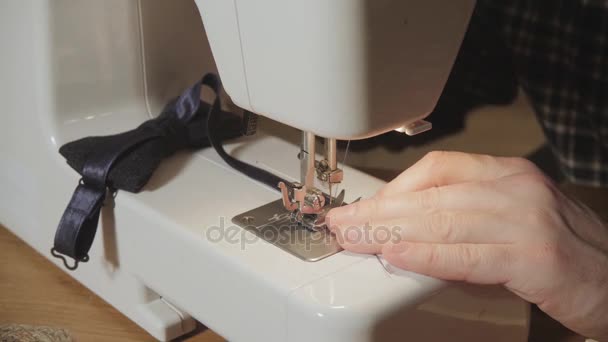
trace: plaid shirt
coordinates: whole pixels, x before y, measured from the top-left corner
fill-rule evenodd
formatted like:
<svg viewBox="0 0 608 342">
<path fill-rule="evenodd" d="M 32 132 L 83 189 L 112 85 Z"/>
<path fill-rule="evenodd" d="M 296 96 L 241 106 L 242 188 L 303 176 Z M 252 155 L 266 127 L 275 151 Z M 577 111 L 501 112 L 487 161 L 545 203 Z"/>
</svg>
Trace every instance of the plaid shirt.
<svg viewBox="0 0 608 342">
<path fill-rule="evenodd" d="M 454 70 L 460 85 L 467 89 L 459 89 L 475 97 L 481 102 L 496 102 L 496 94 L 515 93 L 518 86 L 526 93 L 531 102 L 553 151 L 558 160 L 567 179 L 573 183 L 595 186 L 608 186 L 608 0 L 479 0 L 460 56 Z"/>
</svg>

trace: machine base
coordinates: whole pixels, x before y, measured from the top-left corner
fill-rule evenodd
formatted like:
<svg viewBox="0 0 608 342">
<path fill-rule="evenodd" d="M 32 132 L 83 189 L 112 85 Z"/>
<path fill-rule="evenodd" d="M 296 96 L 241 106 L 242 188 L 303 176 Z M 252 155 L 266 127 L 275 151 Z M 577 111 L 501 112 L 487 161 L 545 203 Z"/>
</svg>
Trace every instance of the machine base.
<svg viewBox="0 0 608 342">
<path fill-rule="evenodd" d="M 338 243 L 337 238 L 326 230 L 316 231 L 305 228 L 293 220 L 290 212 L 285 209 L 281 200 L 277 200 L 237 216 L 232 219 L 233 223 L 253 233 L 258 237 L 305 261 L 312 262 L 319 261 L 342 251 L 342 249 Z"/>
</svg>

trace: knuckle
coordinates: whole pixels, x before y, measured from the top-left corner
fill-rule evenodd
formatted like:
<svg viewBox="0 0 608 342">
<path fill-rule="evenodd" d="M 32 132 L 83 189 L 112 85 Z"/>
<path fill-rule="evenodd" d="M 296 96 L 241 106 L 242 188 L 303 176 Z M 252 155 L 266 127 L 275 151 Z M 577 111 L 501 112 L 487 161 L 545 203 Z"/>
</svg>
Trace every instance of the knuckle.
<svg viewBox="0 0 608 342">
<path fill-rule="evenodd" d="M 535 202 L 542 206 L 550 208 L 557 208 L 558 204 L 558 190 L 554 183 L 548 177 L 541 173 L 526 173 L 528 174 L 521 175 L 523 188 L 530 194 L 534 195 Z"/>
<path fill-rule="evenodd" d="M 485 167 L 490 166 L 497 163 L 497 158 L 493 156 L 484 154 L 464 154 L 463 152 L 462 156 L 465 157 L 468 162 L 479 167 Z"/>
<path fill-rule="evenodd" d="M 390 227 L 388 232 L 389 234 L 389 238 L 388 242 L 395 244 L 403 240 L 405 235 L 404 231 L 403 226 L 399 225 L 395 225 L 395 226 Z"/>
<path fill-rule="evenodd" d="M 388 209 L 389 209 L 394 199 L 391 199 L 379 197 L 373 197 L 372 202 L 371 200 L 370 207 L 371 213 L 374 217 L 375 216 L 379 215 Z"/>
<path fill-rule="evenodd" d="M 457 217 L 450 213 L 440 212 L 439 213 L 435 213 L 428 216 L 427 226 L 425 228 L 436 238 L 440 241 L 449 242 L 453 242 L 456 240 L 456 236 Z"/>
<path fill-rule="evenodd" d="M 500 196 L 495 198 L 500 198 L 504 196 L 504 193 L 500 190 L 502 190 L 501 185 L 497 180 L 482 180 L 475 183 L 467 184 L 465 189 L 470 189 L 471 191 L 475 191 L 493 196 Z"/>
<path fill-rule="evenodd" d="M 546 241 L 537 248 L 537 259 L 541 267 L 545 268 L 549 273 L 559 274 L 566 269 L 569 262 L 569 258 L 568 254 L 560 245 L 557 241 Z"/>
<path fill-rule="evenodd" d="M 424 260 L 426 264 L 429 268 L 434 269 L 438 268 L 440 265 L 441 256 L 440 253 L 438 246 L 430 246 L 427 252 Z"/>
<path fill-rule="evenodd" d="M 526 173 L 522 175 L 522 177 L 526 184 L 535 188 L 535 190 L 544 189 L 551 190 L 555 186 L 551 180 L 547 176 L 542 173 Z"/>
<path fill-rule="evenodd" d="M 433 151 L 429 152 L 424 156 L 422 160 L 426 162 L 430 162 L 432 164 L 442 161 L 446 156 L 450 154 L 450 152 L 444 151 Z"/>
<path fill-rule="evenodd" d="M 472 278 L 472 276 L 476 271 L 478 267 L 481 262 L 481 256 L 477 249 L 471 248 L 465 245 L 460 245 L 458 248 L 458 253 L 461 259 L 462 265 L 462 272 L 461 276 L 462 280 L 466 281 Z"/>
<path fill-rule="evenodd" d="M 528 211 L 526 219 L 529 225 L 537 229 L 548 229 L 553 230 L 556 224 L 556 213 L 546 210 L 542 208 L 536 208 Z"/>
<path fill-rule="evenodd" d="M 507 248 L 497 248 L 495 258 L 496 268 L 502 273 L 501 279 L 499 279 L 499 283 L 505 284 L 510 281 L 511 272 L 510 271 L 513 266 L 517 262 L 518 254 L 511 251 Z"/>
<path fill-rule="evenodd" d="M 433 151 L 428 153 L 423 157 L 422 162 L 425 164 L 427 164 L 426 167 L 427 168 L 438 175 L 441 174 L 440 170 L 445 168 L 446 162 L 447 164 L 451 158 L 455 155 L 455 152 L 439 151 Z"/>
<path fill-rule="evenodd" d="M 370 232 L 371 238 L 371 243 L 375 243 L 383 245 L 391 241 L 393 238 L 390 227 L 380 226 L 380 227 L 376 227 L 373 231 Z"/>
<path fill-rule="evenodd" d="M 521 172 L 538 174 L 542 174 L 538 167 L 532 162 L 527 159 L 518 157 L 512 157 L 510 158 L 505 158 L 506 163 L 513 169 Z"/>
<path fill-rule="evenodd" d="M 438 207 L 440 198 L 440 188 L 436 187 L 433 187 L 426 190 L 419 192 L 417 198 L 419 202 L 418 204 L 423 208 L 428 209 L 434 209 Z"/>
</svg>

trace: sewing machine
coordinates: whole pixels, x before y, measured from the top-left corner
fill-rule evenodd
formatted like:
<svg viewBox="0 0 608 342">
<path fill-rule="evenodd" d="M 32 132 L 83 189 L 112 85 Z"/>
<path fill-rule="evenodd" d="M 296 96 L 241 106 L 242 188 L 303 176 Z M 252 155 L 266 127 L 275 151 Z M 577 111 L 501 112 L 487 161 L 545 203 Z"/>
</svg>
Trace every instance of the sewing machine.
<svg viewBox="0 0 608 342">
<path fill-rule="evenodd" d="M 0 129 L 0 189 L 0 221 L 47 258 L 57 222 L 79 177 L 56 152 L 59 146 L 78 137 L 122 132 L 159 113 L 165 103 L 207 71 L 219 71 L 228 97 L 223 100 L 227 107 L 238 106 L 304 131 L 298 147 L 263 131 L 254 137 L 232 142 L 226 147 L 232 155 L 294 181 L 279 185 L 281 194 L 229 169 L 212 149 L 178 155 L 162 165 L 144 192 L 136 195 L 121 192 L 103 208 L 99 235 L 90 253 L 89 263 L 70 274 L 161 341 L 176 338 L 195 329 L 195 318 L 231 341 L 441 341 L 526 341 L 529 305 L 500 288 L 457 285 L 395 269 L 380 258 L 343 252 L 322 224 L 328 208 L 372 195 L 385 183 L 337 162 L 337 140 L 361 139 L 397 129 L 411 135 L 431 128 L 424 119 L 433 109 L 450 72 L 475 1 L 317 0 L 213 0 L 133 1 L 111 0 L 4 0 L 0 13 L 0 41 L 3 45 L 0 90 L 4 119 Z M 269 233 L 269 222 L 280 229 Z M 324 141 L 322 150 L 316 137 Z"/>
</svg>

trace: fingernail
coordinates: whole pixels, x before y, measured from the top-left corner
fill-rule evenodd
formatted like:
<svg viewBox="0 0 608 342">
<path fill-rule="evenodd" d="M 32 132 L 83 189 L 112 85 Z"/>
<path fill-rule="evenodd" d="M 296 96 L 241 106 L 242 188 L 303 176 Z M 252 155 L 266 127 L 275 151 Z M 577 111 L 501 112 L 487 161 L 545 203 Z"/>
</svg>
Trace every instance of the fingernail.
<svg viewBox="0 0 608 342">
<path fill-rule="evenodd" d="M 400 254 L 404 252 L 408 249 L 408 244 L 403 242 L 402 243 L 394 244 L 388 246 L 388 251 L 389 253 Z"/>
</svg>

